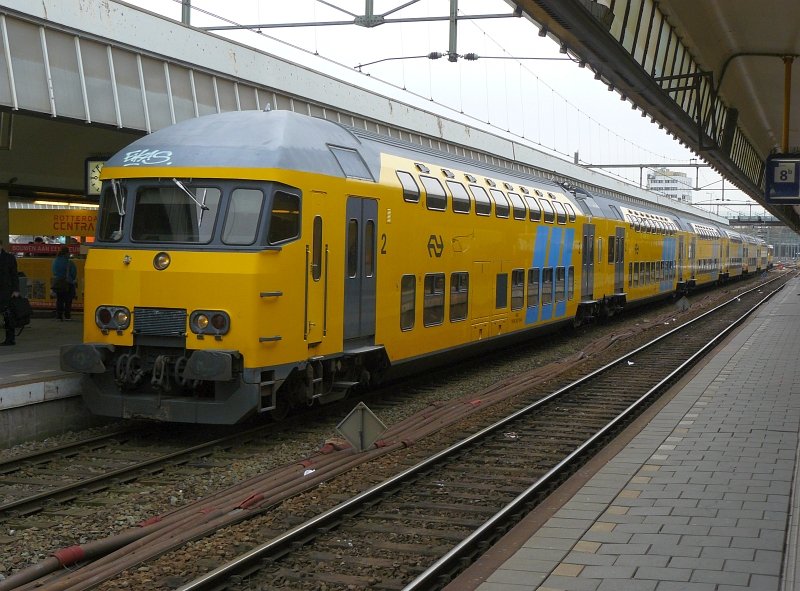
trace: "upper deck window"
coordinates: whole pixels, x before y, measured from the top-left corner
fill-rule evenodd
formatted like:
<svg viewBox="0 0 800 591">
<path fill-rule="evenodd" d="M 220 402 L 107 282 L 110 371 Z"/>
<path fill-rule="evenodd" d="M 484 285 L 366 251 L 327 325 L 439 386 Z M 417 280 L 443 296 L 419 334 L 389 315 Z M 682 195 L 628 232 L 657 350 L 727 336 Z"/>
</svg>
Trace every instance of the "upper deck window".
<svg viewBox="0 0 800 591">
<path fill-rule="evenodd" d="M 373 177 L 364 161 L 358 151 L 353 149 L 334 146 L 328 146 L 346 177 L 369 180 L 373 180 Z"/>
<path fill-rule="evenodd" d="M 557 224 L 566 224 L 567 218 L 566 210 L 562 204 L 558 201 L 554 201 L 553 205 L 556 211 L 557 219 Z"/>
<path fill-rule="evenodd" d="M 433 177 L 425 176 L 420 176 L 420 179 L 426 191 L 426 205 L 428 209 L 442 211 L 446 210 L 447 204 L 447 197 L 444 189 L 439 180 Z"/>
<path fill-rule="evenodd" d="M 497 189 L 490 189 L 490 193 L 495 205 L 495 213 L 498 218 L 509 218 L 510 207 L 507 199 L 504 193 Z"/>
<path fill-rule="evenodd" d="M 177 180 L 173 186 L 145 187 L 138 191 L 134 203 L 131 237 L 133 241 L 188 243 L 206 244 L 211 241 L 220 201 L 221 191 L 215 187 L 192 186 Z"/>
<path fill-rule="evenodd" d="M 416 181 L 410 173 L 403 171 L 396 171 L 397 176 L 401 183 L 403 190 L 403 196 L 405 201 L 414 203 L 419 202 L 420 195 L 420 191 Z"/>
<path fill-rule="evenodd" d="M 470 185 L 470 189 L 475 199 L 475 210 L 476 214 L 486 216 L 491 215 L 491 201 L 485 189 L 477 185 Z"/>
<path fill-rule="evenodd" d="M 564 205 L 566 209 L 568 214 L 568 218 L 570 222 L 575 222 L 576 220 L 576 213 L 574 209 L 570 203 L 565 203 Z"/>
<path fill-rule="evenodd" d="M 446 183 L 452 195 L 452 208 L 454 212 L 461 213 L 469 213 L 471 209 L 471 201 L 469 195 L 463 185 L 459 182 L 447 180 Z"/>
<path fill-rule="evenodd" d="M 552 203 L 548 200 L 543 198 L 539 200 L 544 213 L 544 221 L 547 223 L 553 223 L 555 220 L 555 212 L 553 208 Z"/>
<path fill-rule="evenodd" d="M 534 197 L 530 196 L 526 196 L 526 199 L 529 211 L 529 219 L 532 221 L 537 221 L 537 222 L 541 220 L 541 209 L 538 203 Z"/>
<path fill-rule="evenodd" d="M 509 192 L 508 196 L 512 204 L 513 210 L 513 215 L 514 219 L 523 220 L 526 218 L 527 214 L 526 208 L 519 194 L 513 192 Z"/>
</svg>

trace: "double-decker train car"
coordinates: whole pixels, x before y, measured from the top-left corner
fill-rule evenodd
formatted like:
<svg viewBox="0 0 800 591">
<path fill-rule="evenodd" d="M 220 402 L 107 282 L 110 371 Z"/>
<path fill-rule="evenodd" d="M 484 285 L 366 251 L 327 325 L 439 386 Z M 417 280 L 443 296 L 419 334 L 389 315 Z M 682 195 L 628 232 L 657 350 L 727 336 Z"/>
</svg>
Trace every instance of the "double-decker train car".
<svg viewBox="0 0 800 591">
<path fill-rule="evenodd" d="M 251 111 L 212 115 L 183 122 L 139 139 L 106 162 L 96 238 L 86 262 L 84 343 L 62 347 L 61 367 L 87 375 L 84 399 L 92 412 L 108 416 L 182 422 L 232 424 L 266 411 L 280 418 L 292 407 L 339 399 L 355 386 L 374 384 L 386 376 L 530 337 L 561 325 L 613 315 L 627 306 L 665 297 L 742 274 L 743 238 L 707 219 L 642 201 L 615 199 L 522 173 L 286 111 Z"/>
</svg>

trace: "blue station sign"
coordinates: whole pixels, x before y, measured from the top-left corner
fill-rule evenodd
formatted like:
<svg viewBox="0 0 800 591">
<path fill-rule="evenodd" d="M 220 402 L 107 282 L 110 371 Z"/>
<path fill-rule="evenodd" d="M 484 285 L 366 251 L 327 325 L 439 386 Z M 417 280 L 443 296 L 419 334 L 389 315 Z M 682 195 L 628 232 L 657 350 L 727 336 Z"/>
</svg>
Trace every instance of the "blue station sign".
<svg viewBox="0 0 800 591">
<path fill-rule="evenodd" d="M 765 194 L 766 203 L 781 204 L 800 204 L 800 154 L 775 154 L 769 156 L 766 161 Z"/>
</svg>

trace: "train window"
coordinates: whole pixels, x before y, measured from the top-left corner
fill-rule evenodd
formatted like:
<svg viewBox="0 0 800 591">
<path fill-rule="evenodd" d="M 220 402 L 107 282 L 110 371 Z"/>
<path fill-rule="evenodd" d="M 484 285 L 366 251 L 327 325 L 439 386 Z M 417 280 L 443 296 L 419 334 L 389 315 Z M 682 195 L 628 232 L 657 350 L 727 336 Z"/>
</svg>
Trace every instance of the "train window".
<svg viewBox="0 0 800 591">
<path fill-rule="evenodd" d="M 555 295 L 557 302 L 564 301 L 566 297 L 566 272 L 565 267 L 557 267 L 556 270 Z"/>
<path fill-rule="evenodd" d="M 633 271 L 633 263 L 629 263 L 628 274 L 628 286 L 631 287 L 633 283 L 634 272 Z"/>
<path fill-rule="evenodd" d="M 355 219 L 350 219 L 348 223 L 347 234 L 347 271 L 348 277 L 352 278 L 356 277 L 358 269 L 358 244 L 359 234 L 358 221 Z"/>
<path fill-rule="evenodd" d="M 222 234 L 222 241 L 227 244 L 236 245 L 248 245 L 254 242 L 258 231 L 260 216 L 264 199 L 263 192 L 259 190 L 238 188 L 231 193 Z"/>
<path fill-rule="evenodd" d="M 105 189 L 100 200 L 100 205 L 98 213 L 98 226 L 97 239 L 100 241 L 119 241 L 122 237 L 122 232 L 125 208 L 125 192 L 119 184 L 115 182 L 113 186 Z"/>
<path fill-rule="evenodd" d="M 461 213 L 469 213 L 471 209 L 471 201 L 469 195 L 463 185 L 459 182 L 447 180 L 446 183 L 452 195 L 452 208 L 454 212 Z"/>
<path fill-rule="evenodd" d="M 403 275 L 401 279 L 400 325 L 401 330 L 405 331 L 410 330 L 414 327 L 415 319 L 415 299 L 416 279 L 414 275 Z"/>
<path fill-rule="evenodd" d="M 633 272 L 633 286 L 635 287 L 639 285 L 640 265 L 639 261 L 634 263 Z"/>
<path fill-rule="evenodd" d="M 553 282 L 554 272 L 553 268 L 543 268 L 542 293 L 542 305 L 548 305 L 552 304 L 553 298 Z"/>
<path fill-rule="evenodd" d="M 485 189 L 476 185 L 470 185 L 470 189 L 475 199 L 475 211 L 477 215 L 487 216 L 491 214 L 491 201 Z"/>
<path fill-rule="evenodd" d="M 364 277 L 373 277 L 374 273 L 375 251 L 376 240 L 375 239 L 375 221 L 369 218 L 366 222 L 364 232 L 364 256 L 363 260 L 364 272 Z"/>
<path fill-rule="evenodd" d="M 509 218 L 510 208 L 507 198 L 504 193 L 497 189 L 490 189 L 490 193 L 495 205 L 495 213 L 497 218 Z"/>
<path fill-rule="evenodd" d="M 496 308 L 500 309 L 508 307 L 508 274 L 504 273 L 496 275 Z"/>
<path fill-rule="evenodd" d="M 334 146 L 328 146 L 346 177 L 351 178 L 370 180 L 374 180 L 372 175 L 358 151 L 350 148 L 345 148 Z"/>
<path fill-rule="evenodd" d="M 608 263 L 611 264 L 615 262 L 615 236 L 608 236 Z"/>
<path fill-rule="evenodd" d="M 524 269 L 512 269 L 511 284 L 511 310 L 517 310 L 522 309 L 524 302 L 525 273 Z"/>
<path fill-rule="evenodd" d="M 300 200 L 299 196 L 290 194 L 277 190 L 272 199 L 272 205 L 268 238 L 269 244 L 274 244 L 295 238 L 299 236 L 300 226 Z"/>
<path fill-rule="evenodd" d="M 522 199 L 519 194 L 513 192 L 509 192 L 508 196 L 512 204 L 513 212 L 513 218 L 519 220 L 523 220 L 527 217 L 527 213 L 525 205 Z"/>
<path fill-rule="evenodd" d="M 554 201 L 553 205 L 556 211 L 557 219 L 557 224 L 566 224 L 567 218 L 566 210 L 560 202 Z"/>
<path fill-rule="evenodd" d="M 603 258 L 603 242 L 602 237 L 598 237 L 597 242 L 597 263 L 601 263 Z"/>
<path fill-rule="evenodd" d="M 567 211 L 569 222 L 575 222 L 576 220 L 576 213 L 574 209 L 570 203 L 565 203 L 564 205 Z"/>
<path fill-rule="evenodd" d="M 423 318 L 424 326 L 433 326 L 442 324 L 444 317 L 444 295 L 445 277 L 444 273 L 437 273 L 425 275 L 424 282 L 424 295 Z"/>
<path fill-rule="evenodd" d="M 525 198 L 527 202 L 529 213 L 529 220 L 537 222 L 541 220 L 541 215 L 542 213 L 539 204 L 534 197 L 530 196 L 526 196 Z"/>
<path fill-rule="evenodd" d="M 532 268 L 528 270 L 528 289 L 527 308 L 534 308 L 538 306 L 540 293 L 540 268 Z"/>
<path fill-rule="evenodd" d="M 568 300 L 574 300 L 574 266 L 570 266 L 568 269 L 567 282 L 567 296 Z"/>
<path fill-rule="evenodd" d="M 136 196 L 134 204 L 131 238 L 135 241 L 197 243 L 209 243 L 212 237 L 221 195 L 220 189 L 210 187 L 198 187 L 176 181 L 174 185 L 144 188 Z"/>
<path fill-rule="evenodd" d="M 435 178 L 427 176 L 420 176 L 420 179 L 426 191 L 426 205 L 428 209 L 433 210 L 442 211 L 446 210 L 447 204 L 447 197 L 444 189 L 439 180 Z"/>
<path fill-rule="evenodd" d="M 415 179 L 411 174 L 404 171 L 396 171 L 397 176 L 401 183 L 403 190 L 404 201 L 418 203 L 420 198 L 420 191 Z"/>
<path fill-rule="evenodd" d="M 551 202 L 546 199 L 540 199 L 540 203 L 542 207 L 544 214 L 544 222 L 549 223 L 553 223 L 555 220 L 555 212 L 551 203 Z"/>
<path fill-rule="evenodd" d="M 450 305 L 450 321 L 454 322 L 463 320 L 467 318 L 468 308 L 469 274 L 465 272 L 457 272 L 451 274 Z"/>
<path fill-rule="evenodd" d="M 322 234 L 323 222 L 321 216 L 315 216 L 313 221 L 312 242 L 312 254 L 311 269 L 312 279 L 317 282 L 321 278 L 322 258 Z"/>
</svg>

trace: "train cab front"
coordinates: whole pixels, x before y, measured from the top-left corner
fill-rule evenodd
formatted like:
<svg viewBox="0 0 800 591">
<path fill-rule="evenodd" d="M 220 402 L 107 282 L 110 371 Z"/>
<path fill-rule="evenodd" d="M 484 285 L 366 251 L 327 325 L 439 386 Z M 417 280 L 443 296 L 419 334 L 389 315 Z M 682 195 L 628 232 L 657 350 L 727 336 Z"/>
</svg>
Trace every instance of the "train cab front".
<svg viewBox="0 0 800 591">
<path fill-rule="evenodd" d="M 96 242 L 87 257 L 83 344 L 61 347 L 61 369 L 85 374 L 84 399 L 90 411 L 98 415 L 177 422 L 227 424 L 240 422 L 261 409 L 261 369 L 248 369 L 246 361 L 258 358 L 258 338 L 253 338 L 264 306 L 259 296 L 267 283 L 280 280 L 276 269 L 281 249 L 269 247 L 270 216 L 265 214 L 265 207 L 279 210 L 284 225 L 272 232 L 299 234 L 299 196 L 270 183 L 234 180 L 129 179 L 107 183 L 101 199 Z"/>
</svg>

